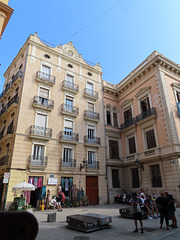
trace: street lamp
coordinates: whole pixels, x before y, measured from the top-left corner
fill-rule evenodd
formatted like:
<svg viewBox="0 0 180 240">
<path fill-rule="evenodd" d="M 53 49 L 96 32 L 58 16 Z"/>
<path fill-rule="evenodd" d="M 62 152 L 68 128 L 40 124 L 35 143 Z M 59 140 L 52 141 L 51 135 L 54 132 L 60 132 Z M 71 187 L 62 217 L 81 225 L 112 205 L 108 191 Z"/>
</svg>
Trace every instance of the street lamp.
<svg viewBox="0 0 180 240">
<path fill-rule="evenodd" d="M 144 172 L 144 166 L 142 162 L 141 162 L 137 159 L 136 158 L 135 163 L 137 167 L 138 168 L 142 169 Z"/>
<path fill-rule="evenodd" d="M 82 162 L 82 165 L 80 162 L 80 171 L 84 168 L 88 167 L 87 166 L 87 160 L 84 159 Z"/>
</svg>

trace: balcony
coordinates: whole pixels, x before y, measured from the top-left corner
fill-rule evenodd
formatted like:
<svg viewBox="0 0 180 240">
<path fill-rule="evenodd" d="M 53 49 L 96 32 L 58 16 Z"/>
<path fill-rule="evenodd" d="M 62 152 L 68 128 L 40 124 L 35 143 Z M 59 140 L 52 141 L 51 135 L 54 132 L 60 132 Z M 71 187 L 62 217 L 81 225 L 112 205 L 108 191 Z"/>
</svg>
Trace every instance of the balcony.
<svg viewBox="0 0 180 240">
<path fill-rule="evenodd" d="M 23 76 L 23 72 L 22 71 L 18 71 L 19 72 L 15 73 L 17 74 L 12 77 L 12 86 L 15 82 L 20 81 L 21 81 Z"/>
<path fill-rule="evenodd" d="M 88 136 L 84 136 L 84 144 L 85 146 L 89 146 L 93 147 L 91 146 L 98 147 L 99 147 L 101 143 L 100 139 L 101 138 L 97 137 L 88 138 Z"/>
<path fill-rule="evenodd" d="M 93 172 L 97 173 L 99 169 L 99 161 L 95 161 L 90 163 L 88 161 L 86 167 L 86 172 Z"/>
<path fill-rule="evenodd" d="M 55 78 L 56 80 L 55 76 L 53 76 L 49 74 L 43 73 L 45 72 L 37 71 L 36 76 L 36 81 L 39 82 L 47 84 L 51 86 L 54 86 L 55 82 Z"/>
<path fill-rule="evenodd" d="M 7 104 L 7 105 L 2 108 L 0 112 L 0 116 L 4 114 L 6 111 L 7 114 L 13 112 L 17 106 L 18 100 L 18 95 L 14 96 Z"/>
<path fill-rule="evenodd" d="M 44 109 L 50 111 L 53 109 L 54 109 L 54 101 L 52 100 L 37 96 L 34 96 L 33 101 L 33 106 L 37 108 Z"/>
<path fill-rule="evenodd" d="M 156 115 L 156 108 L 152 107 L 154 108 L 149 109 L 145 112 L 142 113 L 136 117 L 136 122 L 139 122 L 151 116 L 152 116 L 156 117 L 157 113 Z"/>
<path fill-rule="evenodd" d="M 136 123 L 136 118 L 133 118 L 131 119 L 127 122 L 124 123 L 120 125 L 121 129 L 122 130 L 123 130 L 128 127 Z"/>
<path fill-rule="evenodd" d="M 66 91 L 69 91 L 75 94 L 77 94 L 79 91 L 79 85 L 73 83 L 69 81 L 64 80 L 62 83 L 62 89 Z"/>
<path fill-rule="evenodd" d="M 65 104 L 62 104 L 61 107 L 61 113 L 65 115 L 68 115 L 73 117 L 77 117 L 79 114 L 79 108 L 77 107 Z"/>
<path fill-rule="evenodd" d="M 46 156 L 35 156 L 31 155 L 30 158 L 29 168 L 32 170 L 39 170 L 43 171 L 47 166 L 48 157 Z"/>
<path fill-rule="evenodd" d="M 84 90 L 84 97 L 86 97 L 92 99 L 96 101 L 98 98 L 98 92 L 96 92 L 90 89 L 86 88 Z"/>
<path fill-rule="evenodd" d="M 4 95 L 5 97 L 5 94 L 9 92 L 10 90 L 10 93 L 13 89 L 13 85 L 17 85 L 13 83 L 17 83 L 22 80 L 22 75 L 23 75 L 22 71 L 19 71 L 16 73 L 17 74 L 12 77 L 12 81 L 7 84 L 6 85 L 5 89 L 3 91 L 0 95 L 0 100 Z"/>
<path fill-rule="evenodd" d="M 60 170 L 69 170 L 71 168 L 75 168 L 76 166 L 76 160 L 74 159 L 69 159 L 61 158 L 60 163 Z"/>
<path fill-rule="evenodd" d="M 8 160 L 9 156 L 7 155 L 6 155 L 0 158 L 0 166 L 7 166 L 8 164 Z"/>
<path fill-rule="evenodd" d="M 100 114 L 89 110 L 85 110 L 84 113 L 84 119 L 87 120 L 98 122 L 100 118 L 99 115 Z"/>
<path fill-rule="evenodd" d="M 39 126 L 31 125 L 30 128 L 30 137 L 33 138 L 41 139 L 49 141 L 52 136 L 52 130 L 51 128 L 47 128 Z"/>
<path fill-rule="evenodd" d="M 77 144 L 79 140 L 79 134 L 70 132 L 62 131 L 60 133 L 60 142 L 68 143 Z"/>
</svg>

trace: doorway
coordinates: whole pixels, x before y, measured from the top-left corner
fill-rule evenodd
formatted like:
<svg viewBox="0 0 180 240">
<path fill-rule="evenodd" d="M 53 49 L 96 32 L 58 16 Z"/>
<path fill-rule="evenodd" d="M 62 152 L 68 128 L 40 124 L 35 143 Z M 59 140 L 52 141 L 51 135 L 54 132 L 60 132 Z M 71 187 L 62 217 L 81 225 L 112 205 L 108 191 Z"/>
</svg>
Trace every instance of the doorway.
<svg viewBox="0 0 180 240">
<path fill-rule="evenodd" d="M 87 176 L 89 177 L 86 177 L 86 192 L 89 202 L 90 205 L 95 205 L 99 203 L 98 190 L 98 177 L 95 176 L 91 177 Z"/>
</svg>

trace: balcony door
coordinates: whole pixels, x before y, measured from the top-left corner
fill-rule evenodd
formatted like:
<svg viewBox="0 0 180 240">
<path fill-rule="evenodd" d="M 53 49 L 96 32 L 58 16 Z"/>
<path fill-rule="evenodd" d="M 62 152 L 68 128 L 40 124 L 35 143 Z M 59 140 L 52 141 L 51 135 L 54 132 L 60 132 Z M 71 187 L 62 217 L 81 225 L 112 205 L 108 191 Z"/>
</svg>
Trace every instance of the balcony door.
<svg viewBox="0 0 180 240">
<path fill-rule="evenodd" d="M 43 65 L 42 66 L 42 74 L 43 78 L 49 80 L 50 78 L 51 68 L 47 66 Z"/>
<path fill-rule="evenodd" d="M 89 83 L 87 83 L 86 87 L 87 85 L 87 88 L 88 94 L 93 95 L 93 84 Z"/>
<path fill-rule="evenodd" d="M 73 110 L 73 98 L 68 96 L 66 98 L 66 109 L 70 111 L 71 113 Z"/>
<path fill-rule="evenodd" d="M 88 151 L 88 168 L 95 168 L 95 163 L 96 161 L 95 156 L 95 152 L 91 151 Z"/>
<path fill-rule="evenodd" d="M 63 159 L 63 166 L 71 167 L 69 166 L 71 166 L 72 158 L 72 149 L 64 148 Z"/>
<path fill-rule="evenodd" d="M 37 113 L 36 118 L 36 124 L 35 122 L 36 127 L 35 128 L 37 132 L 38 130 L 38 134 L 43 135 L 44 135 L 45 137 L 46 133 L 47 117 L 48 116 L 43 114 Z"/>
<path fill-rule="evenodd" d="M 39 102 L 41 105 L 48 106 L 49 92 L 49 90 L 44 88 L 41 88 L 40 86 L 39 97 Z"/>
<path fill-rule="evenodd" d="M 43 162 L 44 156 L 44 146 L 40 145 L 34 145 L 33 154 L 33 161 Z"/>
</svg>

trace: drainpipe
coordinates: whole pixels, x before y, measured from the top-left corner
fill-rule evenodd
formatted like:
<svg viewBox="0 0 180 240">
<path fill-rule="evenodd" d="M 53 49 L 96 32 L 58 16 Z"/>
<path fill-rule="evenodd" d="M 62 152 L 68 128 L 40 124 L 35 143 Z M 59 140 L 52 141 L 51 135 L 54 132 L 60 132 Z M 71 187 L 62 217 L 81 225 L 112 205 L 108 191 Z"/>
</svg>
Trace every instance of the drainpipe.
<svg viewBox="0 0 180 240">
<path fill-rule="evenodd" d="M 105 116 L 104 105 L 104 101 L 103 94 L 104 96 L 103 91 L 103 86 L 102 88 L 102 99 L 103 111 L 103 115 L 104 129 L 104 133 L 105 147 L 105 158 L 106 170 L 106 174 L 107 188 L 107 202 L 110 203 L 109 198 L 109 188 L 108 181 L 107 166 L 107 162 L 108 164 L 107 157 L 107 152 L 106 137 L 105 122 Z"/>
<path fill-rule="evenodd" d="M 29 45 L 29 44 L 27 45 L 26 54 L 25 62 L 22 78 L 22 85 L 19 96 L 19 100 L 17 113 L 15 126 L 14 131 L 14 136 L 13 140 L 11 153 L 10 157 L 9 170 L 9 178 L 10 180 L 11 170 L 12 159 L 14 147 L 15 141 L 15 135 L 17 127 L 17 125 L 19 114 L 20 105 L 22 94 L 23 85 L 24 81 L 24 77 L 26 68 L 27 60 Z M 5 210 L 7 195 L 9 183 L 9 180 L 8 183 L 6 185 L 5 194 L 4 199 L 3 210 Z"/>
</svg>

